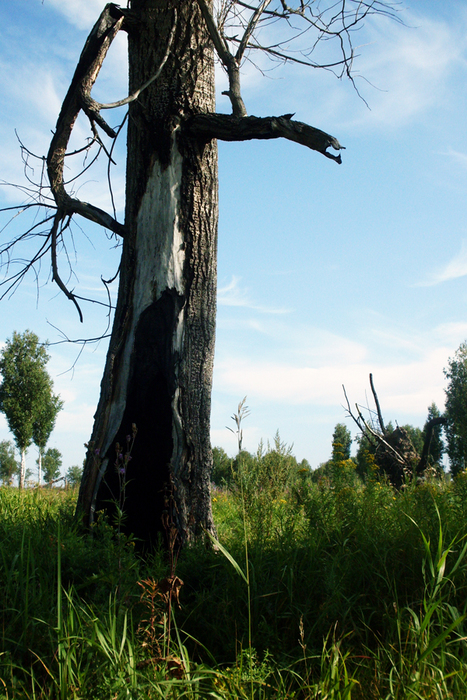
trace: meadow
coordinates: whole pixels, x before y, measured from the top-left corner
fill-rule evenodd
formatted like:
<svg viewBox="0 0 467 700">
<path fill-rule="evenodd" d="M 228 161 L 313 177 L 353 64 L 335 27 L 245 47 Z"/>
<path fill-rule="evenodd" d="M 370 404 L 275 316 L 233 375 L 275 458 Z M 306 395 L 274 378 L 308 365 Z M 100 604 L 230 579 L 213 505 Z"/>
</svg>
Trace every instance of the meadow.
<svg viewBox="0 0 467 700">
<path fill-rule="evenodd" d="M 170 555 L 161 547 L 143 561 L 134 543 L 101 517 L 91 532 L 83 532 L 74 518 L 75 490 L 0 488 L 0 699 L 5 700 L 166 698 L 371 700 L 417 698 L 467 698 L 467 475 L 407 483 L 399 492 L 375 476 L 364 484 L 347 469 L 314 482 L 307 469 L 298 469 L 284 479 L 279 465 L 244 469 L 229 487 L 212 489 L 218 545 L 201 544 Z"/>
</svg>

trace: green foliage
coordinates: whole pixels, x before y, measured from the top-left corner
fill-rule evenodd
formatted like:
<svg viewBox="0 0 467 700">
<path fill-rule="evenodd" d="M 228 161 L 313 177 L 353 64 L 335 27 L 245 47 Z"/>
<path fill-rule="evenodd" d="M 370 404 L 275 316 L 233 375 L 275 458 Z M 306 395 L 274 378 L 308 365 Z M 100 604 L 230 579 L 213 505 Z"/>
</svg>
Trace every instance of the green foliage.
<svg viewBox="0 0 467 700">
<path fill-rule="evenodd" d="M 335 427 L 333 435 L 332 450 L 332 458 L 327 464 L 326 470 L 334 487 L 341 488 L 352 485 L 355 479 L 356 462 L 350 458 L 352 439 L 351 434 L 347 427 L 342 423 L 338 423 Z"/>
<path fill-rule="evenodd" d="M 447 449 L 451 466 L 451 473 L 455 476 L 466 468 L 467 450 L 467 341 L 460 345 L 453 358 L 448 360 L 448 368 L 443 371 L 448 381 L 448 386 L 446 390 L 446 405 L 445 416 L 447 420 L 446 429 Z"/>
<path fill-rule="evenodd" d="M 24 454 L 34 439 L 43 450 L 53 427 L 57 413 L 63 405 L 59 398 L 52 393 L 52 382 L 45 368 L 49 358 L 45 348 L 39 341 L 38 336 L 27 330 L 22 334 L 14 332 L 12 338 L 8 339 L 0 354 L 0 371 L 3 380 L 0 386 L 0 410 L 4 412 L 10 429 L 13 434 L 17 445 L 22 454 L 22 469 L 24 469 Z M 24 480 L 24 473 L 21 473 L 20 486 Z"/>
<path fill-rule="evenodd" d="M 228 456 L 224 449 L 220 447 L 215 447 L 212 449 L 213 459 L 213 469 L 211 477 L 212 483 L 219 487 L 228 487 L 231 485 L 233 476 L 232 467 L 232 459 L 228 457 Z"/>
<path fill-rule="evenodd" d="M 77 465 L 73 465 L 67 470 L 66 475 L 66 479 L 69 484 L 73 487 L 77 486 L 80 482 L 82 477 L 83 472 L 83 468 Z"/>
<path fill-rule="evenodd" d="M 46 388 L 44 368 L 48 358 L 45 348 L 39 344 L 38 336 L 26 330 L 24 334 L 14 332 L 12 339 L 7 340 L 6 344 L 0 353 L 0 369 L 3 379 L 0 389 L 0 408 L 5 413 L 10 429 L 14 435 L 18 448 L 22 450 L 28 447 L 32 443 L 34 421 L 37 415 L 43 393 Z"/>
<path fill-rule="evenodd" d="M 356 471 L 359 477 L 364 480 L 370 479 L 375 477 L 378 471 L 378 467 L 375 458 L 375 446 L 371 443 L 365 434 L 362 434 L 357 437 L 358 446 L 356 456 Z"/>
<path fill-rule="evenodd" d="M 56 418 L 59 412 L 63 407 L 63 402 L 58 395 L 54 395 L 52 391 L 53 385 L 51 378 L 47 376 L 48 382 L 48 386 L 44 391 L 41 403 L 37 410 L 33 426 L 33 441 L 42 453 L 44 450 L 55 425 Z"/>
<path fill-rule="evenodd" d="M 4 485 L 8 485 L 12 483 L 13 478 L 18 472 L 19 465 L 18 464 L 15 457 L 14 445 L 9 441 L 4 440 L 0 442 L 0 477 Z"/>
<path fill-rule="evenodd" d="M 261 441 L 255 456 L 243 450 L 238 454 L 233 463 L 233 492 L 237 500 L 242 503 L 243 513 L 247 526 L 258 538 L 266 540 L 272 535 L 271 529 L 275 513 L 283 510 L 284 501 L 283 494 L 291 490 L 300 477 L 300 471 L 304 471 L 292 453 L 292 447 L 281 441 L 279 431 L 277 431 L 272 445 L 268 442 L 266 450 Z M 287 520 L 287 514 L 284 510 L 283 515 Z"/>
<path fill-rule="evenodd" d="M 332 461 L 338 462 L 350 459 L 351 452 L 352 438 L 350 431 L 344 424 L 338 423 L 335 427 L 332 439 Z"/>
<path fill-rule="evenodd" d="M 118 538 L 104 519 L 98 518 L 92 533 L 81 531 L 74 517 L 75 491 L 0 489 L 0 697 L 41 700 L 63 698 L 98 699 L 133 697 L 287 700 L 294 698 L 344 698 L 356 700 L 401 700 L 405 698 L 462 698 L 467 696 L 466 596 L 467 592 L 467 478 L 463 473 L 453 481 L 431 480 L 398 491 L 373 479 L 366 486 L 334 488 L 322 481 L 317 485 L 300 469 L 274 504 L 267 535 L 259 527 L 234 527 L 243 520 L 244 507 L 238 493 L 218 492 L 212 501 L 219 541 L 231 559 L 200 545 L 185 549 L 179 557 L 177 574 L 184 583 L 170 651 L 161 658 L 167 619 L 160 585 L 168 581 L 165 555 L 158 551 L 146 564 L 136 557 L 132 542 Z M 245 573 L 247 551 L 249 587 L 237 569 Z M 291 451 L 278 440 L 285 457 Z M 154 593 L 143 599 L 141 590 Z"/>
<path fill-rule="evenodd" d="M 350 457 L 351 452 L 352 438 L 351 434 L 347 427 L 341 423 L 336 424 L 332 438 L 332 452 L 331 459 L 323 463 L 312 473 L 311 478 L 315 483 L 319 483 L 323 480 L 335 487 L 339 488 L 353 484 L 355 482 L 357 461 Z"/>
<path fill-rule="evenodd" d="M 44 482 L 51 482 L 60 476 L 60 469 L 62 465 L 62 456 L 60 452 L 57 448 L 48 448 L 42 458 L 42 465 L 44 476 Z"/>
<path fill-rule="evenodd" d="M 424 441 L 424 431 L 417 427 L 415 427 L 409 424 L 399 426 L 406 431 L 415 450 L 420 457 L 423 451 Z"/>
<path fill-rule="evenodd" d="M 442 434 L 442 425 L 437 425 L 433 427 L 429 450 L 428 465 L 440 471 L 442 468 L 441 464 L 443 455 L 445 452 L 445 446 Z M 423 436 L 425 440 L 428 424 L 431 420 L 441 417 L 441 413 L 434 402 L 428 408 L 428 415 L 423 430 Z"/>
</svg>

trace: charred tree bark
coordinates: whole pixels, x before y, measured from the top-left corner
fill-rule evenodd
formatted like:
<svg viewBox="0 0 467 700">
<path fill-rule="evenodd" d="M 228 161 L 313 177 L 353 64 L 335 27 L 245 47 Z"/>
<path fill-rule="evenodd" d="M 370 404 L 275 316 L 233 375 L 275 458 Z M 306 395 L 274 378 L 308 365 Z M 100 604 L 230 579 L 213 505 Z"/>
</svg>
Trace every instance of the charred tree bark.
<svg viewBox="0 0 467 700">
<path fill-rule="evenodd" d="M 146 82 L 162 60 L 171 36 L 174 44 L 161 74 L 129 107 L 125 230 L 117 307 L 97 412 L 80 491 L 79 506 L 90 523 L 96 510 L 107 508 L 118 492 L 120 476 L 116 467 L 116 445 L 124 446 L 134 423 L 138 431 L 127 470 L 125 496 L 125 529 L 150 546 L 162 529 L 161 513 L 167 509 L 167 495 L 170 491 L 172 513 L 182 543 L 191 541 L 204 529 L 213 531 L 210 494 L 211 454 L 209 427 L 215 328 L 218 199 L 217 195 L 217 145 L 183 129 L 183 121 L 201 112 L 214 112 L 214 64 L 211 44 L 197 3 L 187 0 L 170 3 L 165 0 L 133 0 L 129 33 L 129 70 L 130 94 Z"/>
</svg>

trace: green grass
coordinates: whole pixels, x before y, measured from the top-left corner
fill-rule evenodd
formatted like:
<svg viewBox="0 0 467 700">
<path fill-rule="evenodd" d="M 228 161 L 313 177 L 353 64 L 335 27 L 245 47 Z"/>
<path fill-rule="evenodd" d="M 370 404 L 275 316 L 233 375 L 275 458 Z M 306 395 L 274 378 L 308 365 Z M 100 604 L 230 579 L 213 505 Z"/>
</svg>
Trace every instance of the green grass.
<svg viewBox="0 0 467 700">
<path fill-rule="evenodd" d="M 209 698 L 386 699 L 467 697 L 466 603 L 467 599 L 467 475 L 462 475 L 453 482 L 432 480 L 395 491 L 388 485 L 373 481 L 364 487 L 351 476 L 317 484 L 302 474 L 288 483 L 286 492 L 268 491 L 267 481 L 250 489 L 247 482 L 232 492 L 214 491 L 213 508 L 221 547 L 212 552 L 200 546 L 182 552 L 175 574 L 184 582 L 180 594 L 181 610 L 173 599 L 174 619 L 169 623 L 165 583 L 169 570 L 163 552 L 156 552 L 147 563 L 138 559 L 131 541 L 117 536 L 102 517 L 89 535 L 81 532 L 73 518 L 76 493 L 53 490 L 19 492 L 11 488 L 0 488 L 0 699 L 93 698 Z"/>
</svg>

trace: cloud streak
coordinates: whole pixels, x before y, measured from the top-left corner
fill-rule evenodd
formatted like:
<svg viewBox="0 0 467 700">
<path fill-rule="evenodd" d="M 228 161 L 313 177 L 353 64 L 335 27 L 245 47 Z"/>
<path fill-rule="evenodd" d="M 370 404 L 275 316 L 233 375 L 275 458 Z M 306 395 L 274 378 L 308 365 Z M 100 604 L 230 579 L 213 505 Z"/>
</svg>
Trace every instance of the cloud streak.
<svg viewBox="0 0 467 700">
<path fill-rule="evenodd" d="M 463 277 L 467 275 L 467 241 L 463 240 L 461 244 L 461 249 L 447 264 L 436 272 L 435 272 L 425 281 L 420 282 L 414 285 L 415 286 L 425 287 L 434 286 L 442 283 L 447 282 Z"/>
<path fill-rule="evenodd" d="M 236 307 L 242 307 L 268 314 L 286 314 L 290 311 L 285 308 L 274 308 L 255 304 L 249 298 L 247 289 L 239 287 L 240 278 L 236 276 L 232 276 L 231 281 L 226 285 L 218 289 L 217 301 L 219 306 Z"/>
</svg>

